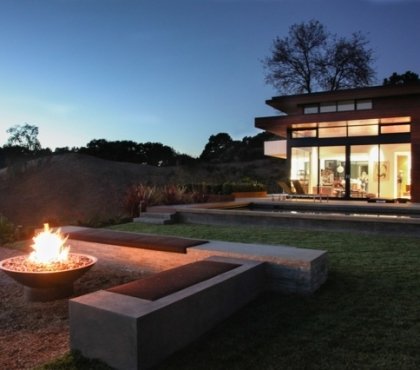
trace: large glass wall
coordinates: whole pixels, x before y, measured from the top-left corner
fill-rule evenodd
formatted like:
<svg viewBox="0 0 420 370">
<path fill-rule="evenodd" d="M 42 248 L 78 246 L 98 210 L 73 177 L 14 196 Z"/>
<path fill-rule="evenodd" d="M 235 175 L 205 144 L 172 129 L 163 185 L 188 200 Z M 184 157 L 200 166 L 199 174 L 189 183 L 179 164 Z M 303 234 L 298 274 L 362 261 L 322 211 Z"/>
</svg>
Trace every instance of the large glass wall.
<svg viewBox="0 0 420 370">
<path fill-rule="evenodd" d="M 332 197 L 347 198 L 370 198 L 374 197 L 393 198 L 410 198 L 411 180 L 410 176 L 411 170 L 411 145 L 407 143 L 400 143 L 396 144 L 382 144 L 342 146 L 317 146 L 291 149 L 291 180 L 299 180 L 307 193 L 328 195 Z"/>
</svg>

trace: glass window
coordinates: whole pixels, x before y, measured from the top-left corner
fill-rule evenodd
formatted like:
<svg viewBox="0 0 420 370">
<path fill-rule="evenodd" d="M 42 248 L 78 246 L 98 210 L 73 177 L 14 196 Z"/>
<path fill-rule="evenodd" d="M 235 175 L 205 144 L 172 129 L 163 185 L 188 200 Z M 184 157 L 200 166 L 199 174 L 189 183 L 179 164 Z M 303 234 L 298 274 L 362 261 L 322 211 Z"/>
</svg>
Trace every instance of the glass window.
<svg viewBox="0 0 420 370">
<path fill-rule="evenodd" d="M 350 165 L 349 188 L 351 198 L 356 198 L 377 197 L 378 185 L 374 180 L 374 163 L 378 161 L 378 145 L 357 145 L 351 146 Z"/>
<path fill-rule="evenodd" d="M 411 174 L 411 145 L 408 143 L 399 143 L 395 144 L 381 144 L 378 149 L 378 156 L 374 163 L 374 176 L 373 180 L 376 185 L 377 183 L 378 196 L 390 198 L 405 197 L 409 198 L 410 194 L 407 185 L 411 183 L 410 172 Z"/>
<path fill-rule="evenodd" d="M 304 114 L 311 114 L 318 113 L 318 105 L 306 105 L 308 106 L 304 106 Z"/>
<path fill-rule="evenodd" d="M 355 108 L 355 104 L 353 100 L 348 100 L 350 101 L 344 101 L 338 102 L 337 109 L 337 111 L 347 111 L 354 110 Z"/>
<path fill-rule="evenodd" d="M 378 125 L 363 125 L 361 126 L 349 126 L 348 129 L 348 136 L 371 136 L 378 135 Z"/>
<path fill-rule="evenodd" d="M 411 122 L 411 117 L 407 116 L 403 116 L 405 117 L 400 117 L 382 118 L 380 120 L 381 124 L 389 124 L 402 123 L 406 123 Z"/>
<path fill-rule="evenodd" d="M 347 134 L 347 128 L 345 127 L 331 127 L 327 128 L 319 128 L 318 133 L 319 137 L 321 138 L 340 137 L 345 137 Z"/>
<path fill-rule="evenodd" d="M 376 125 L 380 122 L 379 121 L 378 119 L 364 119 L 360 120 L 353 120 L 347 121 L 348 125 L 351 126 L 371 125 Z"/>
<path fill-rule="evenodd" d="M 386 134 L 401 133 L 405 133 L 410 132 L 411 128 L 409 124 L 405 124 L 407 125 L 393 125 L 381 126 L 381 134 Z"/>
<path fill-rule="evenodd" d="M 319 161 L 320 165 L 319 172 L 319 186 L 313 189 L 313 193 L 317 193 L 337 197 L 343 197 L 345 190 L 345 146 L 330 146 L 328 147 L 319 147 Z"/>
<path fill-rule="evenodd" d="M 335 102 L 331 102 L 327 103 L 322 103 L 320 106 L 320 113 L 336 112 L 337 111 L 337 107 Z"/>
<path fill-rule="evenodd" d="M 405 148 L 400 145 L 396 152 L 394 158 L 395 167 L 394 174 L 395 172 L 394 181 L 395 187 L 394 192 L 394 196 L 400 198 L 411 198 L 411 175 L 410 177 L 411 169 L 411 161 L 410 144 L 405 144 Z"/>
<path fill-rule="evenodd" d="M 300 183 L 306 194 L 307 193 L 311 193 L 313 186 L 316 186 L 317 182 L 317 164 L 318 162 L 317 147 L 304 147 L 302 148 L 292 148 L 291 153 L 291 171 L 290 176 L 291 180 L 299 180 Z"/>
<path fill-rule="evenodd" d="M 345 127 L 347 125 L 347 121 L 335 121 L 331 122 L 319 122 L 319 127 Z"/>
<path fill-rule="evenodd" d="M 304 129 L 315 128 L 317 127 L 317 123 L 315 122 L 311 122 L 313 123 L 304 123 L 292 124 L 291 128 L 294 129 Z"/>
<path fill-rule="evenodd" d="M 312 137 L 316 137 L 316 130 L 314 129 L 310 129 L 312 130 L 298 130 L 292 131 L 292 138 L 303 138 Z"/>
<path fill-rule="evenodd" d="M 365 110 L 372 109 L 372 101 L 370 100 L 360 100 L 356 102 L 356 109 L 359 110 Z"/>
</svg>

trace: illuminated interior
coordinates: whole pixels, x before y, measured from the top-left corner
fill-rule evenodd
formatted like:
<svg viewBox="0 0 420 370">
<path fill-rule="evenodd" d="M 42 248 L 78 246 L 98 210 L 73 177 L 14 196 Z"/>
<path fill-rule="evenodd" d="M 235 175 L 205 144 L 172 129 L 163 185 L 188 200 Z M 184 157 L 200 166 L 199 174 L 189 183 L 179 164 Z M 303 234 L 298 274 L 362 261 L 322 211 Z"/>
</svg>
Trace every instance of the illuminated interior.
<svg viewBox="0 0 420 370">
<path fill-rule="evenodd" d="M 292 146 L 290 151 L 291 157 L 291 179 L 299 181 L 307 194 L 322 194 L 340 198 L 410 198 L 411 182 L 411 144 L 407 142 L 379 143 L 378 136 L 386 136 L 390 134 L 410 133 L 410 117 L 394 117 L 388 118 L 332 122 L 324 122 L 294 125 L 290 132 L 290 137 L 294 139 L 294 143 L 311 142 L 310 146 Z M 342 139 L 339 145 L 330 145 L 336 138 L 355 137 L 354 141 L 343 144 Z M 327 144 L 321 140 L 330 140 Z M 369 139 L 376 143 L 369 144 Z M 359 136 L 364 140 L 358 140 Z"/>
<path fill-rule="evenodd" d="M 410 132 L 411 117 L 390 117 L 389 118 L 352 120 L 344 121 L 321 122 L 301 123 L 292 125 L 292 138 L 311 137 L 316 137 L 323 138 L 330 137 L 363 136 L 374 136 L 380 134 Z"/>
</svg>

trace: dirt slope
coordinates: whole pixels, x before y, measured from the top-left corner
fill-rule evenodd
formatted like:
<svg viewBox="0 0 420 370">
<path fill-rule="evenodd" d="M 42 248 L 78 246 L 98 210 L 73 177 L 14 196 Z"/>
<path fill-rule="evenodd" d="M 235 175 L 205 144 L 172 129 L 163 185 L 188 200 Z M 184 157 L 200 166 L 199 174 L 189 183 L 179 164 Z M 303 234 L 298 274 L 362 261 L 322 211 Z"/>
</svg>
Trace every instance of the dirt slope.
<svg viewBox="0 0 420 370">
<path fill-rule="evenodd" d="M 48 222 L 52 225 L 91 223 L 125 216 L 123 209 L 123 199 L 129 184 L 140 183 L 152 185 L 198 183 L 222 183 L 226 181 L 237 181 L 245 177 L 256 179 L 272 187 L 269 191 L 276 191 L 276 181 L 284 176 L 284 168 L 278 160 L 269 159 L 250 162 L 239 162 L 214 165 L 203 164 L 189 167 L 160 167 L 104 160 L 89 156 L 73 153 L 54 155 L 32 161 L 25 164 L 15 164 L 11 167 L 0 171 L 0 215 L 5 216 L 16 225 L 27 227 L 41 227 L 43 222 Z"/>
<path fill-rule="evenodd" d="M 77 154 L 64 154 L 47 157 L 30 162 L 23 168 L 3 170 L 0 176 L 0 213 L 16 224 L 27 226 L 41 225 L 45 221 L 61 223 L 76 223 L 80 221 L 85 222 L 90 219 L 107 217 L 111 216 L 115 217 L 123 215 L 122 199 L 127 188 L 130 184 L 141 182 L 146 183 L 163 183 L 169 175 L 165 169 L 142 165 L 108 161 L 88 156 Z"/>
</svg>

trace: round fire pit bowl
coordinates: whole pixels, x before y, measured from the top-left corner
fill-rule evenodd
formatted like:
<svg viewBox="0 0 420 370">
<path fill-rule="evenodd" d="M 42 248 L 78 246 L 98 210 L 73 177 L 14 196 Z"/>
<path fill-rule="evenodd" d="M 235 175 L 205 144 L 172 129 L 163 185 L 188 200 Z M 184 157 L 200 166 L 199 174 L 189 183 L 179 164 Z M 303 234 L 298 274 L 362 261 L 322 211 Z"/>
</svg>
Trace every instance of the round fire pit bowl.
<svg viewBox="0 0 420 370">
<path fill-rule="evenodd" d="M 19 256 L 10 258 L 0 261 L 0 269 L 13 279 L 24 286 L 24 296 L 26 301 L 34 301 L 43 302 L 70 297 L 73 293 L 73 283 L 89 270 L 97 261 L 97 258 L 89 255 L 83 254 L 70 253 L 68 257 L 79 263 L 71 264 L 67 269 L 64 263 L 61 269 L 53 270 L 38 270 L 25 269 L 26 256 Z"/>
</svg>

